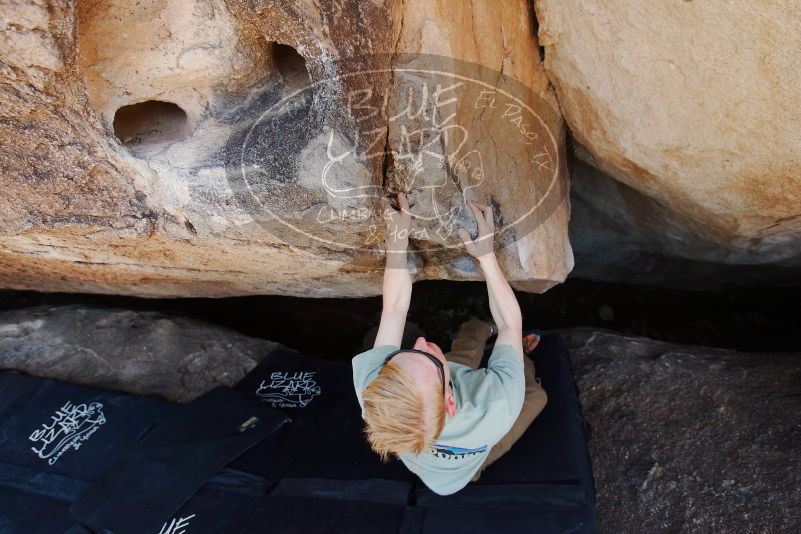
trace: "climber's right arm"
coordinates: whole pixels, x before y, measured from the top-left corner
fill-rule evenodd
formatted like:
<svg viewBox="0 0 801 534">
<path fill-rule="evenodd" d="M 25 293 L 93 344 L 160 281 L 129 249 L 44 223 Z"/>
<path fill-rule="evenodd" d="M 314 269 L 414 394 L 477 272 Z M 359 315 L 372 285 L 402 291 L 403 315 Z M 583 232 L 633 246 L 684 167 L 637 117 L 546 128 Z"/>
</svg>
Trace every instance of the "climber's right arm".
<svg viewBox="0 0 801 534">
<path fill-rule="evenodd" d="M 498 336 L 495 345 L 512 345 L 523 357 L 522 336 L 522 314 L 516 298 L 501 269 L 494 251 L 494 219 L 492 207 L 468 200 L 467 205 L 475 218 L 478 230 L 478 234 L 474 240 L 465 229 L 460 229 L 458 233 L 469 253 L 478 260 L 486 281 L 491 314 L 498 328 Z"/>
</svg>

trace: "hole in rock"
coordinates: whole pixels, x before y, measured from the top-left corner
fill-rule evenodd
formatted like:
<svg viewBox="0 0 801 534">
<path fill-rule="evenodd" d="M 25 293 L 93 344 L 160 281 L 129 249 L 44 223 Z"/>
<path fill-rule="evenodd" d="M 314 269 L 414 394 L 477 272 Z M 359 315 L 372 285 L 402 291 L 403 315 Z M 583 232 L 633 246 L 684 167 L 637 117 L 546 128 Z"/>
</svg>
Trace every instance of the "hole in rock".
<svg viewBox="0 0 801 534">
<path fill-rule="evenodd" d="M 131 147 L 156 144 L 183 139 L 189 132 L 189 128 L 187 114 L 176 104 L 162 101 L 150 100 L 144 102 L 123 106 L 116 111 L 113 124 L 114 132 L 117 138 L 125 145 Z"/>
<path fill-rule="evenodd" d="M 309 84 L 310 79 L 305 60 L 297 51 L 296 49 L 288 45 L 276 43 L 272 47 L 273 62 L 289 88 L 296 89 L 303 87 Z"/>
</svg>

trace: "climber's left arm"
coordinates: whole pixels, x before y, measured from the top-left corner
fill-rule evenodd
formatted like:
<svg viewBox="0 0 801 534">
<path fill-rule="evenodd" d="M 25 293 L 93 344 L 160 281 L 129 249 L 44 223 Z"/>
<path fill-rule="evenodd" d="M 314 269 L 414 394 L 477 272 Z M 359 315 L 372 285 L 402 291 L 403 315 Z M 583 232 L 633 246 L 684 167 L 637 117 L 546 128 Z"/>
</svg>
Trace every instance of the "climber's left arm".
<svg viewBox="0 0 801 534">
<path fill-rule="evenodd" d="M 399 209 L 395 209 L 386 202 L 384 208 L 384 218 L 387 225 L 386 252 L 386 264 L 384 273 L 382 294 L 383 298 L 383 304 L 380 324 L 374 346 L 389 345 L 400 347 L 404 330 L 412 292 L 412 284 L 407 261 L 407 252 L 411 219 L 407 195 L 400 192 L 397 197 Z"/>
</svg>

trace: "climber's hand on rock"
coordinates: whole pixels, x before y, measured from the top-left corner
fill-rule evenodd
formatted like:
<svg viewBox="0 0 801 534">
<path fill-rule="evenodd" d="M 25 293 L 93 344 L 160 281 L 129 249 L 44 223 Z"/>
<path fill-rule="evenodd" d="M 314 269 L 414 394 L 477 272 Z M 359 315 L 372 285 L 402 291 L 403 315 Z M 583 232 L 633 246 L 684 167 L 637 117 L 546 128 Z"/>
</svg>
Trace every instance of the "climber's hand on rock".
<svg viewBox="0 0 801 534">
<path fill-rule="evenodd" d="M 408 245 L 408 241 L 411 222 L 411 214 L 409 210 L 409 194 L 399 192 L 397 195 L 397 204 L 399 209 L 394 208 L 391 204 L 388 198 L 383 198 L 384 210 L 384 217 L 387 227 L 387 235 L 386 242 L 387 250 L 395 251 L 400 250 L 405 251 Z"/>
<path fill-rule="evenodd" d="M 460 238 L 463 242 L 469 254 L 476 258 L 480 258 L 495 251 L 493 242 L 495 229 L 492 208 L 488 205 L 479 204 L 471 200 L 467 200 L 467 205 L 474 217 L 476 221 L 478 229 L 478 236 L 473 240 L 466 230 L 461 227 L 457 232 Z"/>
</svg>

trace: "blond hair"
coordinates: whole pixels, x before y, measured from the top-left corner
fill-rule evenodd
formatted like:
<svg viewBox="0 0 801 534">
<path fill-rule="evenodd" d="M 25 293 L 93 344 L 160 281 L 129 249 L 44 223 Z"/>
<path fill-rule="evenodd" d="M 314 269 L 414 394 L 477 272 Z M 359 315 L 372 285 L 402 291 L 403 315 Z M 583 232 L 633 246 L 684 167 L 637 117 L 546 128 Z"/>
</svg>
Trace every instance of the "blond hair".
<svg viewBox="0 0 801 534">
<path fill-rule="evenodd" d="M 440 384 L 433 381 L 426 391 L 421 391 L 417 384 L 395 362 L 389 362 L 380 371 L 377 376 L 365 389 L 362 394 L 366 423 L 365 434 L 372 449 L 386 462 L 391 454 L 398 456 L 402 453 L 419 454 L 432 447 L 444 428 L 445 422 L 445 401 Z"/>
</svg>

